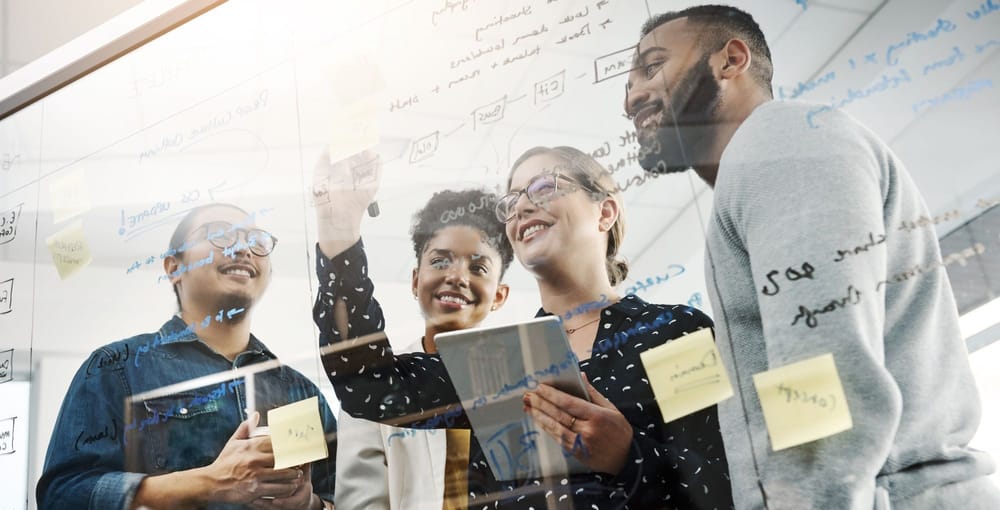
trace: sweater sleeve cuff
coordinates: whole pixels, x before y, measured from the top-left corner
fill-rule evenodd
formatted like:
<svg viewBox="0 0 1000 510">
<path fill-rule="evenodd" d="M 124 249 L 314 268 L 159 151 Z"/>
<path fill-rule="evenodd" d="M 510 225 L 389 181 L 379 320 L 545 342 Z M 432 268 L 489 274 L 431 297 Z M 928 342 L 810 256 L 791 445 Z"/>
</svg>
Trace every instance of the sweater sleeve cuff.
<svg viewBox="0 0 1000 510">
<path fill-rule="evenodd" d="M 142 481 L 147 475 L 142 473 L 122 472 L 108 472 L 100 476 L 91 495 L 89 507 L 95 509 L 129 509 L 134 498 Z"/>
</svg>

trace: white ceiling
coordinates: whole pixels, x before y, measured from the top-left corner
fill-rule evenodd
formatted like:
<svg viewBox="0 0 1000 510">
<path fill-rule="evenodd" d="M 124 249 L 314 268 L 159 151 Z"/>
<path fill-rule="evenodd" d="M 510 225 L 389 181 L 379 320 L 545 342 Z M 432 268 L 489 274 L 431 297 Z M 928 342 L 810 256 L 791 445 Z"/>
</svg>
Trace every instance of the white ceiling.
<svg viewBox="0 0 1000 510">
<path fill-rule="evenodd" d="M 8 74 L 137 4 L 142 0 L 103 0 L 99 2 L 83 2 L 71 0 L 0 0 L 0 78 Z"/>
</svg>

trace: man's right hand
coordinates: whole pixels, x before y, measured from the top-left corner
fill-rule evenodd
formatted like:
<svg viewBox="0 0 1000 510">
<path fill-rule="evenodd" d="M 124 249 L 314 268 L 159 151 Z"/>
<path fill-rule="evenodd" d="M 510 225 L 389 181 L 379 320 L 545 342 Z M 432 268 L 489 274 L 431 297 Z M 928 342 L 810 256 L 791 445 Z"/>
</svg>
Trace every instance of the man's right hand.
<svg viewBox="0 0 1000 510">
<path fill-rule="evenodd" d="M 294 468 L 275 470 L 271 440 L 269 436 L 250 437 L 250 433 L 259 420 L 259 414 L 255 413 L 249 418 L 240 424 L 214 462 L 205 468 L 211 487 L 208 500 L 242 504 L 248 504 L 262 497 L 286 497 L 295 492 L 308 481 L 302 470 Z"/>
<path fill-rule="evenodd" d="M 334 163 L 330 163 L 328 153 L 325 149 L 315 165 L 312 191 L 317 217 L 318 240 L 321 249 L 326 256 L 331 258 L 346 250 L 360 239 L 361 222 L 369 204 L 373 201 L 379 186 L 381 175 L 381 162 L 377 152 L 366 150 Z"/>
<path fill-rule="evenodd" d="M 259 421 L 259 414 L 255 413 L 237 428 L 213 463 L 207 466 L 146 477 L 142 480 L 129 508 L 176 509 L 200 508 L 209 502 L 224 502 L 248 505 L 263 497 L 288 498 L 309 481 L 301 469 L 273 469 L 274 459 L 270 436 L 250 437 L 250 432 Z"/>
</svg>

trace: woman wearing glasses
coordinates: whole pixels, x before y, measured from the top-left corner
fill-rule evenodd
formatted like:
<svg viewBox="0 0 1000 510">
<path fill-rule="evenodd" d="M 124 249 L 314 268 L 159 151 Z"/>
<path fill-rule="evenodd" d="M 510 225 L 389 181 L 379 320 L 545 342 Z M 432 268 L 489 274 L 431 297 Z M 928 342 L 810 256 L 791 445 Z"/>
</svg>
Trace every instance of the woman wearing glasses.
<svg viewBox="0 0 1000 510">
<path fill-rule="evenodd" d="M 525 413 L 594 471 L 562 480 L 536 480 L 496 481 L 475 438 L 469 456 L 469 508 L 624 508 L 730 508 L 732 503 L 714 408 L 664 426 L 638 356 L 639 352 L 713 323 L 705 315 L 688 307 L 647 304 L 633 295 L 620 299 L 613 287 L 626 276 L 626 265 L 615 259 L 624 233 L 623 209 L 612 178 L 592 158 L 573 148 L 531 149 L 513 165 L 510 192 L 496 204 L 497 219 L 506 223 L 506 232 L 521 263 L 537 278 L 543 306 L 538 315 L 554 313 L 564 318 L 566 331 L 584 372 L 597 388 L 587 384 L 591 402 L 574 398 L 542 385 L 524 395 Z M 345 410 L 356 417 L 417 427 L 468 427 L 468 422 L 440 359 L 432 356 L 417 360 L 393 355 L 386 342 L 375 341 L 324 356 L 324 361 Z M 364 259 L 335 260 L 318 268 L 322 289 L 341 288 L 318 300 L 314 311 L 323 344 L 338 342 L 345 328 L 353 338 L 382 330 L 382 312 L 371 295 L 372 284 L 361 268 Z M 372 195 L 365 195 L 359 202 L 371 201 Z"/>
<path fill-rule="evenodd" d="M 538 425 L 568 448 L 581 443 L 586 448 L 575 448 L 578 458 L 596 471 L 615 475 L 610 484 L 629 492 L 629 508 L 732 508 L 731 490 L 715 406 L 664 424 L 639 356 L 641 352 L 713 324 L 707 316 L 687 306 L 650 304 L 631 294 L 621 298 L 613 288 L 627 276 L 627 265 L 616 258 L 625 233 L 623 205 L 613 178 L 592 157 L 572 147 L 537 147 L 522 154 L 512 166 L 507 193 L 497 205 L 498 218 L 506 222 L 506 231 L 519 262 L 536 277 L 542 305 L 539 315 L 555 314 L 566 318 L 563 324 L 583 372 L 596 389 L 591 388 L 592 404 L 544 385 L 524 396 L 527 411 Z M 584 306 L 583 313 L 574 313 L 584 304 L 605 301 L 605 306 Z"/>
<path fill-rule="evenodd" d="M 300 373 L 283 365 L 253 373 L 253 377 L 234 377 L 232 371 L 278 359 L 250 330 L 252 315 L 272 276 L 270 254 L 278 241 L 265 231 L 254 227 L 253 217 L 234 205 L 214 204 L 191 209 L 176 228 L 162 264 L 176 295 L 179 311 L 156 332 L 142 334 L 97 348 L 80 368 L 69 387 L 52 434 L 42 475 L 36 490 L 40 508 L 205 508 L 264 507 L 320 509 L 332 505 L 335 479 L 335 442 L 329 444 L 330 458 L 293 468 L 275 469 L 270 437 L 250 437 L 250 432 L 271 408 L 318 396 L 318 410 L 326 437 L 336 436 L 336 421 L 317 387 Z M 187 382 L 219 374 L 223 376 L 211 383 Z M 254 409 L 246 411 L 250 387 L 253 391 Z"/>
</svg>

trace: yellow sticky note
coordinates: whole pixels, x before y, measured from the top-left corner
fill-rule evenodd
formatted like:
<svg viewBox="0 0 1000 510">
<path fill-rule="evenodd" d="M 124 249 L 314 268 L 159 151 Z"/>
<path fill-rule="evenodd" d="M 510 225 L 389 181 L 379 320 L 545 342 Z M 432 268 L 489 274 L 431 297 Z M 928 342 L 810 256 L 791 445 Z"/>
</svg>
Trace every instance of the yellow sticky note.
<svg viewBox="0 0 1000 510">
<path fill-rule="evenodd" d="M 385 96 L 385 81 L 378 67 L 371 58 L 359 56 L 345 61 L 339 62 L 334 66 L 336 76 L 343 77 L 332 84 L 334 97 L 339 106 L 333 113 L 329 152 L 331 164 L 378 144 L 381 132 L 379 122 L 380 113 L 387 107 Z"/>
<path fill-rule="evenodd" d="M 56 177 L 49 186 L 53 215 L 53 222 L 57 224 L 81 214 L 91 209 L 86 173 L 81 169 Z"/>
<path fill-rule="evenodd" d="M 832 353 L 819 356 L 754 375 L 753 379 L 761 404 L 773 449 L 777 451 L 826 437 L 852 428 L 852 420 Z"/>
<path fill-rule="evenodd" d="M 275 459 L 275 469 L 281 469 L 327 458 L 328 452 L 325 434 L 320 418 L 318 397 L 312 397 L 268 411 L 268 427 L 270 431 L 273 451 Z"/>
<path fill-rule="evenodd" d="M 331 141 L 329 145 L 329 155 L 331 164 L 344 159 L 354 154 L 373 147 L 378 144 L 380 135 L 379 116 L 382 103 L 378 96 L 372 95 L 358 100 L 345 106 L 335 113 L 332 123 Z"/>
<path fill-rule="evenodd" d="M 664 421 L 668 422 L 713 405 L 733 395 L 733 390 L 713 339 L 711 330 L 706 328 L 641 353 L 640 357 L 647 374 Z"/>
<path fill-rule="evenodd" d="M 59 231 L 46 238 L 46 244 L 52 256 L 53 262 L 58 271 L 60 278 L 64 280 L 88 265 L 93 259 L 84 233 L 82 220 L 76 220 Z"/>
</svg>

